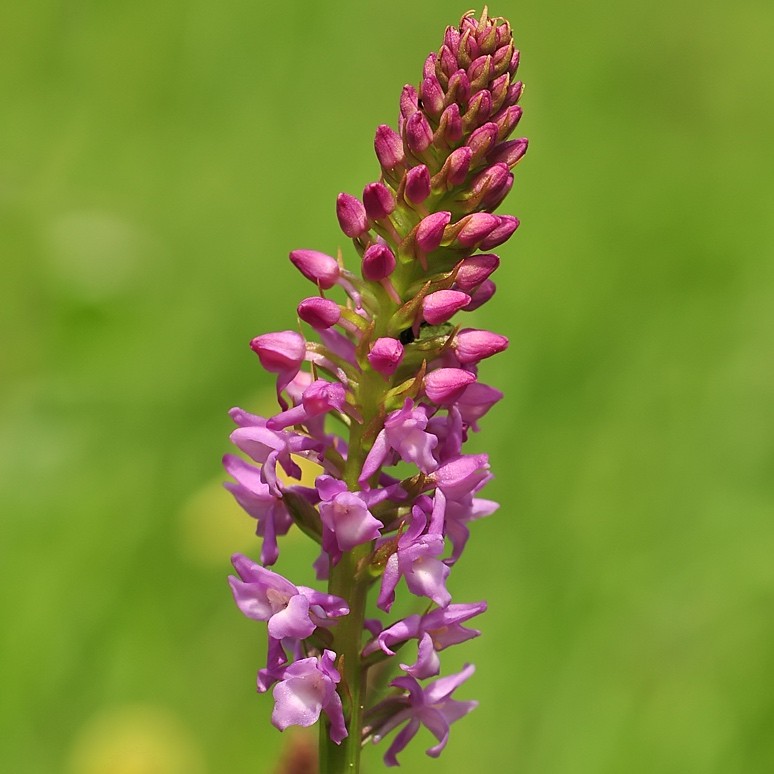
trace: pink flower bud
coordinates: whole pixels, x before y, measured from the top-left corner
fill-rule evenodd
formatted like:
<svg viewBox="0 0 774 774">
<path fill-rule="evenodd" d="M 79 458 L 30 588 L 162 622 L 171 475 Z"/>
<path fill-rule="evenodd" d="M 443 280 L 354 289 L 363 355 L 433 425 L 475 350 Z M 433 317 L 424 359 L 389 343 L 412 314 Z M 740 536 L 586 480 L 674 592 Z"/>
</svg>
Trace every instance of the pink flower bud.
<svg viewBox="0 0 774 774">
<path fill-rule="evenodd" d="M 470 83 L 472 92 L 476 92 L 488 85 L 494 73 L 494 69 L 492 57 L 488 55 L 483 55 L 474 60 L 467 69 L 467 73 Z"/>
<path fill-rule="evenodd" d="M 407 119 L 405 127 L 405 139 L 407 147 L 415 154 L 421 154 L 431 145 L 433 138 L 433 134 L 426 117 L 421 111 L 417 111 Z"/>
<path fill-rule="evenodd" d="M 448 405 L 455 402 L 469 385 L 477 380 L 475 375 L 460 368 L 439 368 L 427 374 L 424 380 L 424 391 L 428 398 L 433 402 L 439 405 Z"/>
<path fill-rule="evenodd" d="M 451 212 L 438 212 L 425 217 L 417 226 L 415 238 L 418 249 L 423 253 L 427 253 L 431 252 L 439 247 L 443 238 L 445 228 L 449 223 L 451 219 Z"/>
<path fill-rule="evenodd" d="M 429 115 L 435 118 L 440 115 L 444 107 L 444 93 L 438 80 L 433 70 L 432 75 L 424 77 L 420 92 L 424 111 Z"/>
<path fill-rule="evenodd" d="M 361 235 L 368 230 L 368 223 L 365 208 L 361 202 L 356 198 L 346 193 L 341 193 L 337 198 L 337 202 L 336 207 L 338 220 L 341 228 L 345 235 L 351 238 L 355 238 Z"/>
<path fill-rule="evenodd" d="M 463 137 L 463 125 L 459 106 L 455 103 L 451 103 L 443 112 L 440 119 L 438 131 L 438 135 L 447 145 L 454 145 Z"/>
<path fill-rule="evenodd" d="M 434 76 L 435 72 L 437 56 L 433 51 L 426 58 L 423 68 L 423 77 L 426 78 Z"/>
<path fill-rule="evenodd" d="M 412 85 L 408 84 L 403 87 L 400 99 L 400 115 L 404 122 L 412 115 L 419 110 L 418 103 L 418 96 L 415 88 Z"/>
<path fill-rule="evenodd" d="M 463 218 L 457 225 L 462 225 L 456 236 L 456 241 L 460 246 L 468 248 L 474 247 L 478 244 L 494 229 L 500 224 L 499 217 L 486 213 L 474 213 Z"/>
<path fill-rule="evenodd" d="M 497 127 L 498 131 L 496 139 L 500 141 L 506 140 L 517 126 L 522 114 L 522 110 L 520 106 L 516 105 L 512 105 L 500 111 L 492 120 Z"/>
<path fill-rule="evenodd" d="M 341 315 L 341 310 L 338 304 L 331 300 L 317 296 L 303 299 L 297 307 L 298 316 L 305 322 L 317 330 L 323 330 L 329 328 L 339 322 Z"/>
<path fill-rule="evenodd" d="M 392 375 L 399 366 L 404 354 L 404 349 L 402 344 L 396 339 L 388 337 L 378 338 L 373 344 L 367 358 L 372 367 L 378 372 L 386 376 Z"/>
<path fill-rule="evenodd" d="M 274 333 L 268 333 L 256 337 L 250 342 L 250 346 L 257 355 L 264 369 L 273 373 L 279 373 L 298 369 L 303 362 L 306 352 L 306 344 L 304 338 L 297 332 L 288 330 Z"/>
<path fill-rule="evenodd" d="M 489 122 L 480 127 L 473 132 L 468 140 L 467 145 L 472 148 L 473 153 L 472 164 L 476 164 L 481 159 L 485 157 L 494 146 L 498 139 L 499 126 L 493 122 Z"/>
<path fill-rule="evenodd" d="M 521 81 L 517 81 L 509 86 L 505 103 L 508 105 L 515 105 L 519 100 L 523 92 L 523 84 Z"/>
<path fill-rule="evenodd" d="M 367 184 L 363 191 L 363 201 L 367 216 L 372 220 L 381 220 L 385 218 L 394 211 L 396 205 L 394 197 L 391 191 L 381 181 Z"/>
<path fill-rule="evenodd" d="M 464 365 L 474 364 L 505 350 L 509 343 L 507 337 L 487 331 L 469 328 L 460 330 L 455 337 L 452 346 L 456 356 L 460 363 Z"/>
<path fill-rule="evenodd" d="M 422 299 L 423 318 L 431 325 L 440 325 L 448 321 L 455 313 L 469 304 L 471 297 L 466 293 L 454 290 L 440 290 L 429 294 Z"/>
<path fill-rule="evenodd" d="M 513 168 L 521 159 L 525 154 L 528 148 L 528 140 L 525 138 L 518 139 L 498 144 L 494 148 L 489 157 L 489 161 L 494 162 L 501 162 L 507 164 L 509 168 Z"/>
<path fill-rule="evenodd" d="M 449 85 L 447 89 L 446 101 L 448 105 L 455 101 L 460 107 L 464 108 L 467 106 L 470 96 L 470 84 L 467 75 L 464 70 L 458 70 L 449 78 Z"/>
<path fill-rule="evenodd" d="M 492 61 L 493 66 L 492 71 L 494 76 L 499 76 L 504 74 L 510 70 L 512 59 L 514 52 L 513 44 L 509 43 L 508 45 L 500 48 L 494 55 Z"/>
<path fill-rule="evenodd" d="M 291 251 L 290 256 L 291 261 L 305 277 L 323 289 L 329 289 L 337 283 L 340 275 L 340 267 L 335 258 L 319 251 L 303 249 Z"/>
<path fill-rule="evenodd" d="M 489 210 L 495 209 L 511 189 L 514 179 L 507 165 L 503 163 L 499 163 L 485 169 L 472 180 L 470 188 L 470 199 L 478 205 Z"/>
<path fill-rule="evenodd" d="M 390 275 L 395 268 L 396 264 L 396 260 L 394 255 L 390 248 L 384 243 L 379 242 L 369 245 L 364 254 L 361 269 L 364 279 L 371 281 L 381 281 Z"/>
<path fill-rule="evenodd" d="M 462 185 L 465 181 L 469 172 L 473 155 L 472 149 L 467 146 L 463 146 L 453 151 L 447 159 L 448 167 L 447 181 L 450 186 L 454 187 Z"/>
<path fill-rule="evenodd" d="M 485 123 L 490 116 L 492 111 L 492 96 L 489 91 L 483 90 L 476 93 L 470 101 L 466 112 L 463 118 L 463 126 L 467 128 L 478 127 Z"/>
<path fill-rule="evenodd" d="M 483 239 L 479 245 L 480 249 L 487 250 L 492 249 L 502 244 L 509 239 L 518 227 L 520 223 L 516 217 L 508 215 L 498 216 L 499 224 Z"/>
<path fill-rule="evenodd" d="M 477 288 L 470 293 L 471 297 L 471 302 L 465 307 L 465 311 L 474 311 L 492 298 L 496 291 L 496 285 L 492 280 L 488 279 L 482 282 Z"/>
<path fill-rule="evenodd" d="M 509 83 L 509 78 L 507 74 L 504 74 L 493 81 L 490 86 L 490 90 L 492 101 L 492 105 L 491 109 L 493 113 L 499 110 L 505 101 L 508 93 Z"/>
<path fill-rule="evenodd" d="M 457 287 L 462 291 L 469 292 L 473 290 L 477 287 L 485 280 L 498 268 L 500 261 L 498 255 L 491 254 L 481 254 L 475 255 L 464 260 L 457 273 L 455 282 Z"/>
<path fill-rule="evenodd" d="M 441 49 L 440 54 L 440 66 L 443 73 L 446 76 L 447 80 L 455 73 L 458 68 L 457 62 L 455 57 L 448 46 L 444 44 Z"/>
<path fill-rule="evenodd" d="M 374 143 L 375 151 L 380 164 L 386 171 L 392 171 L 403 162 L 404 158 L 403 142 L 399 134 L 395 132 L 392 128 L 386 125 L 381 125 L 377 128 Z"/>
<path fill-rule="evenodd" d="M 431 188 L 430 175 L 428 169 L 425 165 L 420 165 L 410 169 L 406 176 L 405 193 L 404 193 L 406 200 L 415 205 L 420 204 L 430 195 L 430 186 Z"/>
</svg>

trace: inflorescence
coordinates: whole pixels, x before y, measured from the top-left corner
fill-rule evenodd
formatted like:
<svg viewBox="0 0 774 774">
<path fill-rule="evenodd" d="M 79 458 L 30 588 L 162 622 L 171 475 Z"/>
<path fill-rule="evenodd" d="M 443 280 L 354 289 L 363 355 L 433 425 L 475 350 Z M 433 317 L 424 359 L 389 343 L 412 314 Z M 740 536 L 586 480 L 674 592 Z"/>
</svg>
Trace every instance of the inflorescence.
<svg viewBox="0 0 774 774">
<path fill-rule="evenodd" d="M 272 690 L 275 704 L 271 722 L 278 728 L 313 725 L 322 717 L 321 765 L 324 771 L 356 770 L 360 745 L 399 729 L 384 757 L 387 765 L 397 765 L 396 756 L 424 724 L 438 740 L 427 752 L 436 757 L 446 744 L 450 725 L 477 705 L 451 696 L 473 671 L 472 665 L 441 679 L 439 652 L 480 634 L 464 624 L 487 609 L 485 602 L 453 603 L 445 585 L 469 538 L 469 522 L 493 513 L 499 505 L 478 495 L 491 476 L 487 454 L 463 454 L 463 444 L 502 393 L 478 380 L 478 362 L 507 349 L 505 336 L 456 323 L 455 318 L 488 302 L 496 292 L 491 276 L 500 263 L 492 250 L 508 240 L 520 223 L 514 216 L 493 214 L 513 186 L 513 168 L 527 151 L 527 139 L 508 139 L 520 120 L 522 85 L 515 76 L 519 61 L 507 20 L 488 17 L 486 9 L 478 20 L 468 12 L 457 27 L 448 27 L 440 50 L 427 56 L 419 90 L 408 84 L 401 93 L 398 129 L 379 125 L 374 142 L 381 178 L 365 186 L 360 199 L 342 192 L 337 199 L 338 222 L 360 257 L 360 275 L 345 269 L 342 258 L 309 249 L 292 250 L 289 260 L 319 291 L 298 304 L 298 317 L 311 331 L 286 330 L 257 336 L 250 344 L 264 369 L 275 375 L 280 412 L 266 419 L 234 408 L 232 443 L 253 461 L 226 454 L 227 487 L 256 524 L 262 543 L 259 563 L 239 554 L 232 559 L 237 574 L 229 579 L 237 605 L 247 617 L 268 623 L 268 664 L 258 672 L 258 691 Z M 295 526 L 321 546 L 314 568 L 317 580 L 329 582 L 325 592 L 298 585 L 269 569 L 279 558 L 279 539 Z M 397 594 L 407 591 L 419 599 L 419 611 L 397 620 L 388 620 Z M 314 488 L 301 485 L 301 457 L 320 465 Z M 386 688 L 372 678 L 388 668 L 401 672 Z M 375 590 L 375 606 L 387 619 L 366 617 L 369 591 Z M 414 663 L 397 652 L 414 640 Z M 329 297 L 336 287 L 343 289 L 344 304 Z"/>
</svg>

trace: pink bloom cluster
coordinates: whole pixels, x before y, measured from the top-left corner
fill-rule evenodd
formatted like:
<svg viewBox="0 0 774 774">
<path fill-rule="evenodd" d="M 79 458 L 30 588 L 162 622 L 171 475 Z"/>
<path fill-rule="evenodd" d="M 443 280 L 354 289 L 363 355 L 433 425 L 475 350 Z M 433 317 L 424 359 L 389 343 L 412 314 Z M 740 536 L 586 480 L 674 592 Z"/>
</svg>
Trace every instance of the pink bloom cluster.
<svg viewBox="0 0 774 774">
<path fill-rule="evenodd" d="M 499 257 L 490 250 L 505 242 L 519 226 L 516 217 L 493 214 L 513 185 L 512 169 L 527 150 L 526 139 L 509 139 L 520 118 L 522 83 L 514 78 L 519 60 L 507 20 L 487 17 L 486 9 L 479 20 L 466 13 L 459 26 L 447 28 L 441 49 L 427 58 L 420 87 L 404 86 L 397 131 L 386 125 L 377 128 L 374 147 L 381 167 L 380 179 L 365 186 L 361 199 L 344 193 L 337 198 L 338 222 L 360 257 L 359 273 L 347 270 L 339 258 L 311 249 L 293 250 L 289 260 L 318 290 L 298 304 L 297 315 L 310 331 L 286 330 L 257 336 L 250 344 L 265 370 L 275 375 L 280 412 L 266 419 L 234 408 L 232 442 L 250 461 L 228 454 L 223 461 L 232 481 L 225 485 L 255 522 L 262 541 L 259 564 L 239 554 L 232 559 L 238 577 L 229 578 L 236 602 L 247 617 L 268 623 L 268 663 L 258 674 L 258 691 L 273 689 L 275 726 L 311 725 L 324 715 L 331 740 L 338 745 L 352 735 L 377 740 L 400 727 L 384 759 L 389 766 L 423 723 L 439 741 L 427 754 L 438 755 L 446 743 L 450 724 L 476 706 L 450 697 L 474 668 L 421 685 L 440 673 L 439 651 L 480 634 L 462 625 L 486 609 L 486 603 L 453 603 L 446 583 L 468 540 L 470 522 L 494 512 L 498 504 L 479 496 L 491 476 L 487 454 L 465 454 L 464 442 L 503 393 L 479 381 L 479 363 L 507 348 L 507 338 L 457 320 L 493 298 Z M 330 582 L 326 593 L 296 584 L 269 569 L 279 557 L 279 539 L 295 526 L 321 546 L 315 568 L 317 580 Z M 389 617 L 398 593 L 414 595 L 420 611 L 396 620 L 366 619 L 363 606 L 353 601 L 373 587 L 376 608 Z M 374 701 L 365 685 L 354 684 L 372 667 L 390 659 L 399 673 L 388 697 Z M 301 458 L 317 463 L 321 470 L 313 488 L 301 485 Z M 414 640 L 414 663 L 397 651 Z"/>
</svg>

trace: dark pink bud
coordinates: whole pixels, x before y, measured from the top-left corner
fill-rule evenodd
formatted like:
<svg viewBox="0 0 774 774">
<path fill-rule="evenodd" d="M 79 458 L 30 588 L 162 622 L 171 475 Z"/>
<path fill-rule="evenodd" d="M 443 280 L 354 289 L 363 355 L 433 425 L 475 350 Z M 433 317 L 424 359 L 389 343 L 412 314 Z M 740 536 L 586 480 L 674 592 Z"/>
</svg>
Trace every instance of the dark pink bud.
<svg viewBox="0 0 774 774">
<path fill-rule="evenodd" d="M 304 338 L 297 332 L 288 330 L 274 333 L 267 333 L 254 338 L 250 343 L 250 347 L 257 354 L 264 369 L 273 373 L 278 373 L 297 370 L 303 362 L 306 352 L 306 346 Z"/>
<path fill-rule="evenodd" d="M 514 48 L 511 42 L 507 46 L 503 46 L 494 54 L 492 62 L 493 68 L 493 76 L 499 76 L 509 72 L 514 52 Z"/>
<path fill-rule="evenodd" d="M 407 148 L 415 154 L 422 154 L 431 145 L 433 138 L 432 130 L 425 116 L 421 111 L 417 111 L 407 119 L 405 127 L 405 139 Z"/>
<path fill-rule="evenodd" d="M 396 260 L 394 254 L 386 244 L 378 242 L 369 246 L 366 250 L 363 257 L 361 270 L 364 278 L 371 281 L 381 281 L 390 275 L 395 268 L 396 264 Z"/>
<path fill-rule="evenodd" d="M 497 255 L 489 253 L 485 253 L 472 256 L 464 260 L 458 270 L 455 281 L 457 287 L 461 290 L 468 292 L 473 290 L 477 287 L 485 280 L 498 268 L 500 261 Z"/>
<path fill-rule="evenodd" d="M 452 344 L 457 359 L 464 365 L 474 364 L 505 350 L 508 346 L 508 339 L 504 336 L 487 331 L 475 329 L 463 329 L 458 332 Z"/>
<path fill-rule="evenodd" d="M 437 55 L 432 51 L 427 57 L 424 64 L 423 71 L 423 77 L 427 78 L 435 75 Z"/>
<path fill-rule="evenodd" d="M 372 367 L 378 372 L 386 376 L 392 375 L 399 366 L 404 354 L 404 349 L 402 344 L 396 339 L 388 337 L 378 338 L 373 344 L 367 358 Z"/>
<path fill-rule="evenodd" d="M 363 203 L 368 217 L 372 220 L 380 220 L 385 218 L 394 211 L 396 204 L 393 194 L 382 182 L 375 182 L 366 185 L 363 191 Z"/>
<path fill-rule="evenodd" d="M 482 125 L 490 117 L 492 110 L 492 97 L 489 91 L 483 90 L 476 93 L 469 102 L 468 108 L 463 118 L 463 126 L 468 129 Z"/>
<path fill-rule="evenodd" d="M 489 250 L 502 244 L 509 239 L 518 227 L 520 223 L 516 217 L 508 215 L 498 216 L 499 224 L 480 242 L 479 248 L 485 250 Z"/>
<path fill-rule="evenodd" d="M 430 195 L 430 176 L 428 168 L 424 165 L 420 165 L 410 169 L 406 176 L 405 190 L 404 195 L 407 201 L 415 205 L 420 204 Z"/>
<path fill-rule="evenodd" d="M 400 115 L 404 123 L 411 115 L 412 115 L 418 111 L 418 96 L 415 88 L 412 85 L 408 84 L 403 87 L 400 99 Z"/>
<path fill-rule="evenodd" d="M 504 103 L 508 93 L 509 85 L 509 78 L 507 74 L 505 74 L 494 80 L 490 86 L 490 90 L 492 102 L 491 110 L 493 114 L 500 109 Z"/>
<path fill-rule="evenodd" d="M 509 71 L 511 75 L 515 74 L 518 68 L 520 61 L 520 54 L 519 50 L 514 50 L 510 63 L 509 67 Z"/>
<path fill-rule="evenodd" d="M 480 127 L 473 132 L 468 140 L 467 144 L 473 151 L 472 165 L 474 165 L 481 159 L 485 157 L 494 146 L 498 138 L 499 128 L 497 124 L 493 122 L 489 122 Z"/>
<path fill-rule="evenodd" d="M 499 205 L 510 190 L 513 184 L 513 176 L 505 163 L 497 163 L 478 174 L 473 180 L 471 184 L 472 199 L 478 198 L 479 205 L 491 210 L 495 209 Z"/>
<path fill-rule="evenodd" d="M 441 49 L 440 54 L 440 66 L 443 73 L 448 80 L 458 68 L 458 65 L 455 57 L 448 46 L 444 45 Z"/>
<path fill-rule="evenodd" d="M 432 325 L 440 325 L 448 321 L 456 312 L 470 304 L 471 298 L 467 293 L 454 290 L 441 290 L 429 294 L 423 298 L 422 303 L 423 316 L 426 322 Z"/>
<path fill-rule="evenodd" d="M 477 380 L 475 375 L 467 371 L 457 368 L 439 368 L 427 374 L 424 380 L 424 392 L 430 400 L 439 405 L 447 405 L 455 402 L 469 385 Z"/>
<path fill-rule="evenodd" d="M 496 50 L 498 43 L 498 36 L 497 27 L 493 25 L 488 25 L 479 30 L 476 39 L 480 49 L 483 54 L 491 54 Z"/>
<path fill-rule="evenodd" d="M 309 416 L 318 415 L 333 410 L 341 411 L 346 400 L 346 390 L 340 383 L 333 383 L 320 379 L 313 382 L 304 392 L 302 398 L 303 406 Z"/>
<path fill-rule="evenodd" d="M 493 117 L 493 122 L 497 127 L 498 131 L 496 140 L 501 141 L 506 140 L 518 123 L 522 114 L 522 108 L 517 105 L 510 105 L 509 107 L 501 111 L 497 116 Z"/>
<path fill-rule="evenodd" d="M 475 39 L 471 34 L 471 29 L 469 28 L 462 34 L 457 53 L 457 59 L 460 66 L 466 69 L 472 62 L 476 58 L 480 55 L 480 51 Z"/>
<path fill-rule="evenodd" d="M 351 238 L 358 237 L 368 230 L 368 224 L 366 212 L 364 205 L 356 198 L 346 193 L 341 193 L 337 198 L 336 210 L 339 223 L 341 228 L 345 235 Z"/>
<path fill-rule="evenodd" d="M 417 247 L 422 253 L 427 253 L 431 252 L 439 247 L 443 238 L 445 228 L 449 223 L 451 219 L 451 212 L 438 212 L 425 217 L 418 225 L 416 231 L 415 239 Z"/>
<path fill-rule="evenodd" d="M 467 69 L 468 78 L 470 82 L 471 90 L 474 92 L 487 86 L 492 78 L 494 71 L 492 57 L 487 55 L 476 58 Z"/>
<path fill-rule="evenodd" d="M 291 261 L 307 279 L 318 285 L 322 289 L 329 289 L 337 283 L 340 275 L 340 267 L 336 259 L 331 256 L 315 250 L 299 249 L 291 252 L 289 257 Z"/>
<path fill-rule="evenodd" d="M 402 139 L 392 128 L 386 125 L 381 125 L 377 128 L 374 143 L 375 151 L 380 164 L 384 169 L 390 171 L 394 169 L 404 161 L 404 151 Z"/>
<path fill-rule="evenodd" d="M 444 94 L 440 84 L 434 73 L 430 76 L 424 78 L 421 87 L 421 97 L 424 110 L 432 117 L 436 117 L 440 115 L 444 107 Z"/>
<path fill-rule="evenodd" d="M 459 30 L 449 25 L 446 30 L 444 38 L 444 45 L 448 48 L 455 59 L 455 66 L 456 64 L 456 59 L 459 48 L 461 36 Z"/>
<path fill-rule="evenodd" d="M 490 162 L 500 162 L 505 164 L 510 168 L 514 167 L 521 159 L 525 154 L 528 148 L 528 142 L 527 138 L 521 138 L 496 145 L 489 157 Z"/>
<path fill-rule="evenodd" d="M 462 146 L 454 151 L 450 154 L 447 161 L 448 167 L 447 182 L 452 187 L 462 185 L 465 181 L 469 172 L 473 155 L 472 149 L 467 146 Z"/>
<path fill-rule="evenodd" d="M 440 119 L 438 133 L 441 138 L 449 145 L 454 145 L 463 137 L 463 125 L 459 106 L 455 103 L 451 103 L 443 112 Z"/>
<path fill-rule="evenodd" d="M 502 24 L 497 26 L 497 46 L 498 48 L 509 43 L 512 39 L 512 34 L 509 22 L 506 21 Z"/>
<path fill-rule="evenodd" d="M 508 105 L 515 105 L 519 100 L 523 92 L 523 84 L 521 81 L 517 81 L 509 86 L 505 102 Z"/>
<path fill-rule="evenodd" d="M 491 231 L 499 226 L 500 222 L 499 217 L 486 213 L 474 213 L 463 218 L 457 225 L 461 227 L 456 235 L 456 241 L 460 246 L 470 248 L 476 246 L 489 235 Z"/>
<path fill-rule="evenodd" d="M 320 297 L 311 297 L 301 301 L 297 308 L 298 316 L 312 327 L 318 330 L 324 330 L 338 323 L 341 317 L 341 310 L 338 304 L 331 300 Z"/>
<path fill-rule="evenodd" d="M 470 84 L 465 70 L 457 70 L 450 78 L 445 101 L 447 105 L 456 102 L 462 108 L 466 108 L 470 97 Z"/>
<path fill-rule="evenodd" d="M 465 309 L 465 311 L 473 311 L 477 309 L 492 298 L 496 291 L 496 285 L 492 280 L 488 279 L 482 282 L 476 289 L 471 292 L 471 301 Z"/>
</svg>

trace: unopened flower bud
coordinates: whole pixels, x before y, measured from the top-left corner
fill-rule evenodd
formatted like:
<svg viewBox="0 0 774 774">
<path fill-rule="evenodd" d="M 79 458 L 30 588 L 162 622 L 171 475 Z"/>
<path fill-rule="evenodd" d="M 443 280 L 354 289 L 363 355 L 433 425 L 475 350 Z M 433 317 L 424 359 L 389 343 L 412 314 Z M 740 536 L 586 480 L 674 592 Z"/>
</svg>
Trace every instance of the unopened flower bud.
<svg viewBox="0 0 774 774">
<path fill-rule="evenodd" d="M 303 275 L 322 289 L 329 289 L 337 283 L 340 275 L 340 267 L 335 258 L 319 251 L 306 249 L 299 249 L 290 252 L 290 260 Z"/>
<path fill-rule="evenodd" d="M 400 128 L 402 133 L 404 129 L 405 124 L 409 117 L 419 110 L 418 103 L 418 95 L 415 88 L 412 85 L 408 84 L 403 87 L 400 99 Z"/>
<path fill-rule="evenodd" d="M 306 344 L 304 338 L 297 332 L 288 330 L 274 333 L 268 333 L 255 337 L 250 343 L 251 349 L 257 354 L 264 369 L 273 373 L 279 373 L 299 368 L 303 362 L 306 352 Z"/>
<path fill-rule="evenodd" d="M 421 96 L 423 107 L 427 114 L 435 118 L 440 115 L 444 107 L 444 94 L 440 84 L 434 72 L 431 76 L 425 77 L 421 85 Z"/>
<path fill-rule="evenodd" d="M 424 165 L 420 165 L 410 169 L 406 175 L 406 179 L 404 195 L 407 201 L 416 205 L 420 204 L 430 195 L 430 176 L 428 168 Z"/>
<path fill-rule="evenodd" d="M 439 58 L 440 68 L 442 72 L 447 78 L 447 84 L 449 79 L 458 68 L 458 64 L 454 55 L 448 46 L 444 44 L 441 49 Z"/>
<path fill-rule="evenodd" d="M 450 77 L 445 100 L 447 105 L 456 102 L 462 109 L 466 108 L 470 97 L 470 84 L 465 70 L 458 70 Z"/>
<path fill-rule="evenodd" d="M 468 131 L 474 127 L 478 127 L 485 123 L 490 116 L 492 111 L 492 97 L 489 91 L 483 90 L 478 92 L 473 96 L 468 105 L 468 109 L 462 119 L 464 129 Z"/>
<path fill-rule="evenodd" d="M 373 281 L 381 281 L 390 275 L 396 267 L 396 259 L 391 249 L 385 244 L 380 241 L 369 246 L 364 253 L 361 267 L 363 276 L 366 280 Z"/>
<path fill-rule="evenodd" d="M 302 300 L 297 307 L 298 316 L 305 322 L 317 330 L 323 330 L 329 328 L 339 322 L 341 315 L 341 310 L 338 304 L 331 300 L 316 296 Z"/>
<path fill-rule="evenodd" d="M 495 122 L 489 122 L 480 127 L 473 132 L 468 140 L 467 144 L 473 151 L 472 163 L 474 166 L 489 153 L 497 141 L 500 128 Z"/>
<path fill-rule="evenodd" d="M 357 198 L 345 193 L 341 193 L 337 198 L 336 210 L 339 223 L 341 228 L 345 235 L 351 238 L 355 238 L 360 236 L 368 230 L 368 224 L 366 212 L 364 205 Z"/>
<path fill-rule="evenodd" d="M 515 72 L 515 69 L 511 71 L 511 64 L 514 53 L 514 48 L 512 42 L 509 45 L 501 47 L 494 55 L 492 59 L 492 77 L 498 77 L 508 72 Z"/>
<path fill-rule="evenodd" d="M 499 223 L 479 244 L 480 249 L 485 250 L 493 249 L 508 240 L 518 227 L 520 223 L 517 217 L 508 215 L 498 216 Z"/>
<path fill-rule="evenodd" d="M 386 125 L 381 125 L 377 128 L 374 143 L 375 151 L 380 164 L 386 171 L 392 171 L 404 161 L 404 152 L 402 138 L 390 127 Z"/>
<path fill-rule="evenodd" d="M 515 140 L 499 143 L 495 146 L 489 157 L 489 161 L 493 163 L 501 162 L 507 164 L 508 168 L 512 168 L 522 159 L 528 148 L 528 141 L 525 137 Z"/>
<path fill-rule="evenodd" d="M 426 78 L 433 76 L 435 76 L 437 56 L 435 52 L 431 52 L 426 58 L 423 68 L 423 77 Z"/>
<path fill-rule="evenodd" d="M 496 140 L 501 141 L 506 140 L 516 127 L 522 115 L 522 110 L 520 106 L 516 105 L 512 105 L 500 111 L 497 116 L 493 117 L 493 121 L 497 128 L 497 133 Z"/>
<path fill-rule="evenodd" d="M 431 145 L 433 138 L 433 133 L 425 115 L 421 111 L 417 111 L 410 116 L 406 121 L 405 130 L 405 140 L 407 148 L 416 155 L 421 155 Z"/>
<path fill-rule="evenodd" d="M 441 290 L 430 293 L 422 299 L 422 310 L 425 321 L 431 325 L 440 325 L 448 321 L 458 311 L 466 307 L 471 302 L 471 297 L 465 292 L 454 290 Z"/>
<path fill-rule="evenodd" d="M 437 212 L 426 217 L 421 221 L 417 227 L 415 237 L 417 247 L 421 253 L 427 253 L 431 252 L 439 247 L 444 235 L 444 230 L 451 220 L 451 212 Z"/>
<path fill-rule="evenodd" d="M 509 343 L 506 337 L 492 332 L 470 328 L 461 330 L 455 335 L 452 347 L 457 358 L 463 365 L 475 364 L 482 360 L 505 350 Z"/>
<path fill-rule="evenodd" d="M 375 370 L 385 376 L 389 376 L 393 374 L 400 364 L 404 354 L 404 349 L 402 344 L 396 339 L 388 337 L 384 337 L 376 340 L 367 356 L 368 361 Z"/>
<path fill-rule="evenodd" d="M 459 105 L 452 103 L 442 113 L 437 134 L 447 145 L 454 145 L 463 137 L 463 125 Z"/>
<path fill-rule="evenodd" d="M 467 248 L 471 248 L 482 242 L 490 232 L 500 224 L 499 217 L 486 213 L 474 213 L 463 218 L 453 227 L 454 233 L 447 235 L 453 237 L 458 246 Z"/>
<path fill-rule="evenodd" d="M 458 270 L 455 281 L 458 288 L 463 291 L 468 292 L 473 290 L 477 287 L 485 280 L 498 268 L 500 261 L 497 255 L 489 253 L 485 253 L 472 256 L 464 260 Z"/>
<path fill-rule="evenodd" d="M 363 202 L 368 218 L 375 221 L 381 220 L 385 218 L 394 211 L 396 204 L 394 196 L 387 186 L 380 182 L 376 182 L 367 184 L 363 191 Z"/>
<path fill-rule="evenodd" d="M 471 91 L 475 92 L 485 87 L 489 83 L 492 78 L 494 71 L 493 61 L 491 56 L 486 55 L 476 58 L 467 69 L 467 73 L 470 83 Z"/>
<path fill-rule="evenodd" d="M 465 308 L 466 312 L 474 311 L 492 298 L 496 291 L 496 284 L 491 280 L 486 278 L 475 290 L 471 291 L 471 301 Z"/>
<path fill-rule="evenodd" d="M 500 110 L 506 99 L 510 83 L 508 74 L 504 74 L 493 81 L 490 86 L 491 99 L 492 99 L 491 113 L 493 114 Z"/>
<path fill-rule="evenodd" d="M 456 149 L 450 154 L 444 167 L 447 171 L 446 176 L 447 183 L 449 187 L 456 187 L 462 185 L 465 181 L 469 172 L 473 156 L 473 152 L 471 148 L 466 145 Z"/>
<path fill-rule="evenodd" d="M 469 385 L 477 380 L 475 375 L 460 368 L 439 368 L 427 374 L 424 379 L 424 391 L 428 398 L 433 402 L 439 405 L 447 405 L 455 402 Z"/>
</svg>

